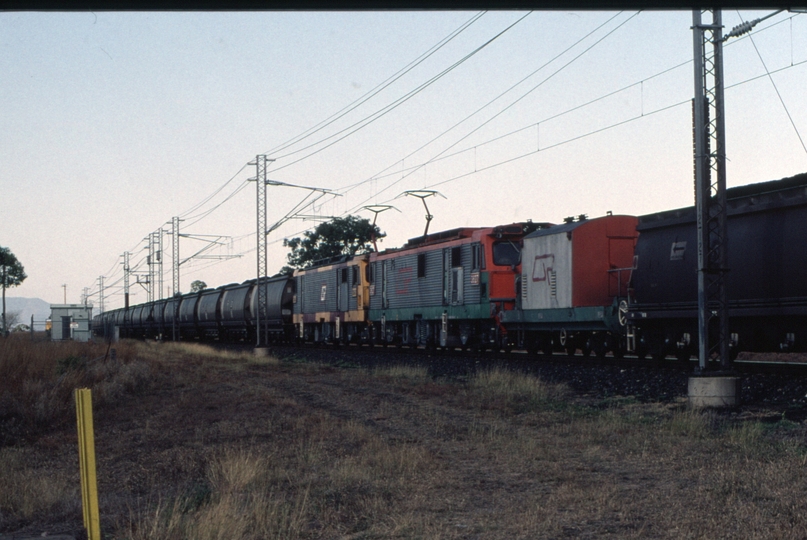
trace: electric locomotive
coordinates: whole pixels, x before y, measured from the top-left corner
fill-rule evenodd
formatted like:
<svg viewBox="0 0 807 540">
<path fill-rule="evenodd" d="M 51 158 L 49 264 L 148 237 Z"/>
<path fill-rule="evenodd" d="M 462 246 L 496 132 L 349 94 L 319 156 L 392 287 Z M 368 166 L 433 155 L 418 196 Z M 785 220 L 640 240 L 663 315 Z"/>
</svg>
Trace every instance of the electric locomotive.
<svg viewBox="0 0 807 540">
<path fill-rule="evenodd" d="M 524 237 L 519 269 L 517 304 L 515 309 L 502 312 L 500 319 L 518 348 L 550 354 L 558 348 L 573 356 L 578 349 L 586 356 L 593 352 L 602 357 L 609 351 L 618 356 L 625 354 L 624 339 L 628 298 L 628 286 L 633 268 L 634 247 L 636 243 L 636 217 L 610 215 L 594 219 L 582 215 L 576 220 L 570 218 L 563 224 L 536 231 Z"/>
</svg>

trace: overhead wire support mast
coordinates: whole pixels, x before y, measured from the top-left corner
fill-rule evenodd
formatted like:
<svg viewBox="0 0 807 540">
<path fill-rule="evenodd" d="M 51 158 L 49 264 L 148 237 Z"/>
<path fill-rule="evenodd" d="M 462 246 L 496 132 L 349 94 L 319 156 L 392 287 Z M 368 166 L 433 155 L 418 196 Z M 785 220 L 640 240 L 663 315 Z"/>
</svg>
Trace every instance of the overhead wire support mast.
<svg viewBox="0 0 807 540">
<path fill-rule="evenodd" d="M 180 299 L 181 294 L 180 285 L 180 266 L 185 263 L 193 259 L 208 259 L 225 260 L 239 257 L 242 255 L 201 255 L 206 251 L 217 245 L 224 245 L 219 240 L 230 237 L 222 235 L 201 235 L 183 234 L 179 232 L 179 224 L 182 220 L 177 216 L 172 218 L 172 229 L 168 234 L 172 234 L 172 245 L 173 265 L 172 263 L 174 316 L 173 323 L 173 338 L 176 342 L 178 338 L 178 321 L 180 313 Z M 207 244 L 192 255 L 180 261 L 179 248 L 179 238 L 181 237 L 207 242 Z"/>
<path fill-rule="evenodd" d="M 256 197 L 257 221 L 257 266 L 258 308 L 256 312 L 256 348 L 260 348 L 267 341 L 268 333 L 267 293 L 265 282 L 268 278 L 267 247 L 269 233 L 276 228 L 277 224 L 269 230 L 267 220 L 266 185 L 290 187 L 329 194 L 338 195 L 327 189 L 292 184 L 268 179 L 268 164 L 276 161 L 262 154 L 256 156 L 256 160 L 248 165 L 256 165 L 256 177 L 248 179 L 257 183 Z"/>
<path fill-rule="evenodd" d="M 172 321 L 172 337 L 173 341 L 178 341 L 178 327 L 180 287 L 179 264 L 179 228 L 180 218 L 176 215 L 172 220 L 172 290 L 174 314 Z"/>
<path fill-rule="evenodd" d="M 695 195 L 698 253 L 698 319 L 699 341 L 699 371 L 707 371 L 710 358 L 718 356 L 722 370 L 731 370 L 727 290 L 728 254 L 724 99 L 722 19 L 720 10 L 693 10 L 693 30 L 695 85 L 693 108 Z M 711 23 L 703 23 L 702 15 L 711 13 Z"/>
<path fill-rule="evenodd" d="M 129 287 L 130 265 L 129 256 L 130 258 L 130 254 L 127 250 L 123 255 L 124 287 L 124 306 L 127 310 L 129 307 Z"/>
<path fill-rule="evenodd" d="M 257 299 L 258 303 L 256 314 L 256 347 L 261 347 L 268 330 L 267 312 L 266 308 L 267 300 L 267 292 L 266 287 L 262 286 L 268 277 L 267 248 L 267 214 L 266 203 L 267 167 L 274 159 L 268 159 L 266 155 L 257 155 L 255 162 L 249 163 L 257 166 L 257 177 L 249 179 L 256 181 L 257 191 L 256 195 L 257 199 L 257 278 L 256 285 L 258 289 Z M 264 325 L 262 330 L 261 324 L 262 320 Z"/>
</svg>

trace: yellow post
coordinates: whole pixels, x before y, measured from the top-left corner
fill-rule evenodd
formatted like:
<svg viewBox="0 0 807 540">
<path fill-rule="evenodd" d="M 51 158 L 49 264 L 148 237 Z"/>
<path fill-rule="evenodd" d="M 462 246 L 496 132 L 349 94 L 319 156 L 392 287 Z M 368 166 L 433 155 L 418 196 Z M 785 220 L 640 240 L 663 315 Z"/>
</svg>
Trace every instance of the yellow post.
<svg viewBox="0 0 807 540">
<path fill-rule="evenodd" d="M 84 525 L 88 535 L 88 540 L 100 540 L 100 525 L 97 490 L 96 467 L 94 444 L 94 436 L 92 412 L 91 389 L 76 389 L 75 394 L 77 418 L 82 497 L 83 519 Z"/>
</svg>

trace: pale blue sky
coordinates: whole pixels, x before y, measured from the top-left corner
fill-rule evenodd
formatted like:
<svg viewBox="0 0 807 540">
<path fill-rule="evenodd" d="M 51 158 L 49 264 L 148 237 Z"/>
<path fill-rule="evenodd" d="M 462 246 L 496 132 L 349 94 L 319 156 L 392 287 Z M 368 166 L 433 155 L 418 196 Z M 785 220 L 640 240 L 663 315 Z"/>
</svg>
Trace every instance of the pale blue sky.
<svg viewBox="0 0 807 540">
<path fill-rule="evenodd" d="M 381 247 L 395 247 L 424 232 L 424 211 L 419 199 L 395 197 L 407 189 L 438 189 L 446 198 L 429 198 L 433 232 L 460 226 L 485 226 L 525 220 L 560 222 L 568 215 L 641 214 L 692 204 L 692 144 L 689 100 L 693 94 L 691 12 L 533 12 L 472 57 L 365 128 L 296 163 L 320 145 L 292 155 L 274 149 L 364 96 L 475 16 L 476 12 L 406 12 L 351 13 L 0 13 L 0 245 L 11 248 L 25 266 L 29 280 L 9 294 L 61 303 L 66 282 L 68 302 L 78 302 L 84 286 L 95 291 L 98 275 L 106 275 L 108 309 L 121 306 L 121 253 L 131 250 L 133 266 L 145 257 L 143 238 L 178 215 L 185 217 L 182 233 L 226 235 L 234 239 L 216 253 L 243 256 L 225 262 L 191 261 L 182 268 L 182 290 L 195 278 L 216 286 L 255 276 L 255 187 L 251 183 L 203 219 L 193 217 L 220 203 L 256 171 L 244 165 L 265 151 L 277 159 L 272 179 L 336 190 L 343 197 L 323 199 L 303 213 L 328 217 L 356 211 L 365 204 L 393 204 L 401 211 L 381 213 L 378 225 L 389 234 Z M 760 24 L 750 38 L 732 40 L 725 49 L 728 180 L 730 187 L 807 172 L 807 155 L 792 124 L 807 138 L 807 16 L 784 12 Z M 487 12 L 440 50 L 355 110 L 289 150 L 316 143 L 376 113 L 440 73 L 525 16 L 526 12 Z M 316 221 L 291 220 L 270 235 L 270 273 L 286 263 L 282 239 L 316 226 Z M 278 220 L 306 195 L 297 189 L 270 187 L 269 220 Z M 723 12 L 726 29 L 770 12 Z M 531 74 L 520 85 L 425 148 L 417 150 Z M 198 211 L 187 212 L 232 178 L 227 187 Z M 562 116 L 557 115 L 625 87 L 622 92 Z M 182 239 L 182 255 L 194 253 L 202 244 Z M 132 285 L 133 303 L 145 301 L 145 291 Z M 792 122 L 761 62 L 772 75 Z M 170 264 L 165 265 L 166 295 L 171 281 Z M 626 123 L 586 137 L 579 137 L 621 122 Z"/>
</svg>

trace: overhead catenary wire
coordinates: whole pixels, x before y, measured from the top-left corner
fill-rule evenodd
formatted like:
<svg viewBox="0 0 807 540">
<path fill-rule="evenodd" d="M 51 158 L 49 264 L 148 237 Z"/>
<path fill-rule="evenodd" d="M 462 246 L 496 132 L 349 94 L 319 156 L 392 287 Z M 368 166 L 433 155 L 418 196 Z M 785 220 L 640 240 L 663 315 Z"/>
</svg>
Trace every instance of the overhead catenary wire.
<svg viewBox="0 0 807 540">
<path fill-rule="evenodd" d="M 592 135 L 614 127 L 617 125 L 620 125 L 640 119 L 639 117 L 634 117 L 636 118 L 632 118 L 625 120 L 621 121 L 615 124 L 590 132 L 562 141 L 550 146 L 542 148 L 541 150 L 546 150 L 552 148 L 578 140 L 582 138 L 587 137 Z M 436 161 L 441 158 L 444 154 L 454 146 L 460 143 L 464 138 L 458 141 L 453 145 L 445 150 L 440 154 L 432 158 L 432 159 L 421 164 L 422 167 L 428 164 Z M 645 116 L 656 114 L 664 110 L 680 106 L 685 103 L 688 103 L 688 99 L 687 101 L 678 103 L 652 111 L 648 113 L 645 113 Z M 215 194 L 206 198 L 204 202 L 201 203 L 194 207 L 196 209 L 201 208 L 202 205 L 211 200 L 225 188 L 227 184 L 226 184 L 214 193 Z M 205 211 L 195 215 L 191 217 L 196 218 L 202 219 L 207 216 L 211 214 L 214 210 L 205 210 Z M 766 65 L 766 75 L 761 75 L 760 77 L 765 76 L 769 77 L 773 74 L 788 68 L 783 68 L 779 70 L 768 71 Z M 236 192 L 232 193 L 229 197 L 217 205 L 215 208 L 219 207 L 223 204 L 238 192 L 238 187 Z M 580 105 L 575 108 L 579 108 L 587 105 L 604 98 L 604 96 L 593 100 L 585 104 Z M 744 81 L 725 87 L 730 88 L 748 82 L 753 79 L 751 79 Z M 439 185 L 448 182 L 453 181 L 453 179 L 446 180 L 441 180 L 439 183 L 431 185 Z M 801 65 L 804 62 L 798 62 L 793 64 L 791 60 L 791 66 L 788 67 L 793 67 Z M 116 262 L 113 266 L 112 270 L 116 269 L 120 269 L 119 262 Z M 254 235 L 254 232 L 246 235 L 241 236 L 238 238 L 245 238 Z M 504 135 L 500 135 L 495 139 L 500 139 L 509 135 L 508 133 Z M 511 160 L 507 160 L 494 165 L 492 166 L 498 166 L 507 162 Z M 365 181 L 376 180 L 381 177 L 376 176 L 370 179 Z M 754 33 L 758 33 L 762 31 L 775 25 L 775 24 L 763 29 L 762 29 Z M 799 136 L 801 142 L 801 137 L 794 123 L 794 128 Z M 570 111 L 564 111 L 563 113 L 559 113 L 554 117 L 556 117 L 562 114 L 565 114 Z M 214 261 L 210 264 L 217 264 L 224 261 Z M 611 95 L 617 92 L 629 87 L 624 88 L 610 93 Z M 544 122 L 548 120 L 548 118 L 538 122 Z M 483 168 L 478 171 L 474 172 L 480 172 L 486 169 Z M 786 20 L 792 20 L 793 17 L 791 17 Z M 245 166 L 239 172 L 239 173 L 244 170 Z M 791 122 L 793 125 L 793 121 L 791 117 Z M 802 145 L 804 148 L 804 144 L 802 140 Z M 187 212 L 183 215 L 186 215 L 190 212 Z M 679 64 L 679 66 L 674 67 L 679 67 L 683 64 Z M 473 147 L 480 146 L 481 145 L 476 145 Z M 536 125 L 533 122 L 532 126 Z M 487 167 L 487 169 L 492 168 L 492 167 Z M 108 275 L 112 272 L 107 272 Z M 780 101 L 782 100 L 780 94 Z M 755 77 L 754 79 L 759 78 L 759 77 Z M 522 129 L 528 129 L 526 128 L 519 128 Z M 673 67 L 668 69 L 674 69 Z M 786 105 L 785 107 L 786 111 L 787 111 Z M 518 157 L 513 159 L 519 159 Z M 461 176 L 467 176 L 466 174 Z M 549 118 L 554 118 L 553 116 Z M 408 168 L 407 171 L 411 169 Z M 134 251 L 133 249 L 129 251 Z M 467 151 L 468 149 L 463 150 Z M 356 186 L 357 184 L 352 185 Z M 789 112 L 788 115 L 790 117 Z M 248 253 L 248 251 L 244 253 Z M 778 95 L 778 88 L 777 93 Z M 804 150 L 807 151 L 807 149 Z M 780 23 L 775 23 L 778 24 Z M 646 80 L 648 79 L 643 79 Z M 633 83 L 636 84 L 638 83 Z M 490 141 L 485 141 L 488 142 Z M 481 143 L 484 144 L 486 143 Z M 784 107 L 784 103 L 783 104 Z"/>
<path fill-rule="evenodd" d="M 572 143 L 617 127 L 679 107 L 690 104 L 690 100 L 686 99 L 651 111 L 645 111 L 633 117 L 585 133 L 544 147 L 539 150 L 525 153 L 490 165 L 471 172 L 463 173 L 453 177 L 428 185 L 428 188 L 436 187 L 505 165 L 519 160 L 534 154 Z M 549 118 L 554 118 L 580 108 L 631 87 L 636 86 L 640 81 L 591 101 L 572 108 Z M 760 75 L 726 86 L 726 89 L 734 88 L 766 76 Z M 536 124 L 532 124 L 513 131 L 507 134 L 499 136 L 491 140 L 497 140 L 523 130 L 532 128 Z M 805 64 L 807 64 L 806 60 L 770 72 L 773 74 Z M 642 80 L 644 81 L 658 76 L 683 65 L 679 64 Z M 252 248 L 241 252 L 242 256 L 253 252 L 257 248 Z M 255 232 L 237 237 L 241 239 L 254 236 Z M 288 236 L 301 235 L 306 230 L 301 230 Z M 222 261 L 213 261 L 207 267 L 224 262 Z M 277 245 L 282 239 L 269 242 Z M 470 150 L 465 149 L 452 155 Z"/>
<path fill-rule="evenodd" d="M 807 148 L 791 114 L 765 62 L 753 38 L 753 34 L 749 38 L 771 83 L 784 110 L 799 140 L 803 149 L 807 154 Z M 741 20 L 743 20 L 738 9 L 737 13 Z M 791 59 L 791 65 L 793 64 L 792 57 Z"/>
<path fill-rule="evenodd" d="M 533 12 L 529 12 L 493 37 L 444 70 L 403 96 L 361 120 L 317 142 L 290 153 L 275 158 L 280 159 L 314 147 L 340 135 L 345 134 L 302 157 L 278 167 L 273 168 L 270 172 L 274 172 L 284 169 L 309 158 L 319 153 L 350 136 L 384 116 L 424 90 L 461 65 L 481 51 Z"/>
<path fill-rule="evenodd" d="M 524 99 L 538 88 L 564 70 L 615 32 L 641 12 L 637 12 L 598 39 L 541 81 L 484 122 L 444 149 L 422 165 L 377 193 L 385 191 L 405 178 L 436 159 L 480 129 Z M 371 198 L 367 198 L 360 204 L 353 207 L 354 210 L 362 206 L 368 202 Z M 604 25 L 602 25 L 583 38 L 587 38 Z M 570 48 L 560 54 L 564 54 L 572 48 Z M 574 46 L 583 41 L 579 40 Z"/>
<path fill-rule="evenodd" d="M 464 118 L 405 156 L 371 177 L 355 184 L 346 187 L 345 193 L 350 191 L 364 184 L 379 178 L 381 174 L 414 155 L 444 136 L 503 97 L 527 80 L 548 66 L 589 37 L 622 13 L 623 12 L 619 12 L 595 28 L 591 31 L 535 70 L 486 103 Z M 353 209 L 363 206 L 363 203 Z"/>
<path fill-rule="evenodd" d="M 329 126 L 357 108 L 401 78 L 441 49 L 482 17 L 488 11 L 483 11 L 476 14 L 463 24 L 397 72 L 350 104 L 314 126 L 265 153 L 269 155 L 282 151 Z"/>
<path fill-rule="evenodd" d="M 528 12 L 503 30 L 431 79 L 422 84 L 414 90 L 388 105 L 387 107 L 365 118 L 365 123 L 358 123 L 328 138 L 331 138 L 355 127 L 351 132 L 326 146 L 281 167 L 273 169 L 273 172 L 299 162 L 333 145 L 391 111 L 447 74 L 482 50 L 532 13 Z M 416 59 L 415 63 L 420 63 L 480 18 L 485 13 L 483 12 L 473 17 L 454 32 L 442 40 L 423 56 L 420 60 Z M 245 164 L 238 172 L 213 193 L 202 201 L 180 215 L 185 216 L 200 208 L 218 194 L 239 175 L 246 168 Z M 245 185 L 241 185 L 231 195 L 211 209 L 191 217 L 187 219 L 195 219 L 194 224 L 212 213 L 241 190 Z M 406 67 L 401 71 L 407 71 Z M 393 76 L 394 80 L 398 79 Z"/>
</svg>

